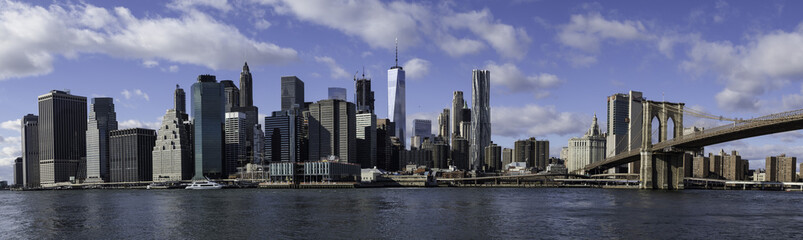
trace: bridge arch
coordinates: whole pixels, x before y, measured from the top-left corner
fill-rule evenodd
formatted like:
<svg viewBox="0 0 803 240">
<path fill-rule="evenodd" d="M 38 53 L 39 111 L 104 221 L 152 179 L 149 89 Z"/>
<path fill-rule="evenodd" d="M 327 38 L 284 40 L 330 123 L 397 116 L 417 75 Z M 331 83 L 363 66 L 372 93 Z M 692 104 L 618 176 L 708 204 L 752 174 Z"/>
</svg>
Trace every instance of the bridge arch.
<svg viewBox="0 0 803 240">
<path fill-rule="evenodd" d="M 652 131 L 653 119 L 657 119 L 659 128 L 658 133 L 658 142 L 663 142 L 667 140 L 667 136 L 671 133 L 674 137 L 678 137 L 682 135 L 683 127 L 683 111 L 684 103 L 661 102 L 649 101 L 648 100 L 641 102 L 643 103 L 642 150 L 651 149 L 653 144 L 652 139 Z M 668 129 L 668 123 L 671 117 L 673 124 L 673 129 Z"/>
</svg>

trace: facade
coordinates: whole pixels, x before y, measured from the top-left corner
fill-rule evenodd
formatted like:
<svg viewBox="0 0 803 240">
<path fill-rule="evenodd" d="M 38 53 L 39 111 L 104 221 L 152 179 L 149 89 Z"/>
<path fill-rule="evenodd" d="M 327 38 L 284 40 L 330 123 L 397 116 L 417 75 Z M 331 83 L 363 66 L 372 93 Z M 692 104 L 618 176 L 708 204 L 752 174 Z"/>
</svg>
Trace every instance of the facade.
<svg viewBox="0 0 803 240">
<path fill-rule="evenodd" d="M 22 164 L 23 170 L 22 175 L 24 187 L 38 187 L 40 184 L 39 149 L 38 122 L 39 117 L 36 115 L 28 114 L 22 118 L 21 127 L 21 140 L 22 146 L 21 150 L 22 154 Z"/>
<path fill-rule="evenodd" d="M 566 167 L 569 172 L 573 172 L 581 169 L 589 164 L 601 161 L 605 159 L 606 143 L 606 138 L 601 132 L 598 124 L 596 115 L 595 114 L 591 126 L 584 136 L 579 138 L 571 138 L 568 143 L 568 151 L 566 161 Z"/>
<path fill-rule="evenodd" d="M 229 112 L 238 111 L 240 98 L 240 91 L 237 87 L 232 80 L 223 80 L 219 82 L 221 84 L 224 90 L 224 112 Z"/>
<path fill-rule="evenodd" d="M 452 123 L 451 128 L 452 136 L 455 137 L 459 136 L 463 136 L 460 131 L 460 123 L 465 120 L 463 118 L 462 110 L 467 108 L 467 105 L 464 99 L 462 91 L 455 91 L 453 94 L 452 106 L 451 110 L 452 116 Z"/>
<path fill-rule="evenodd" d="M 484 171 L 487 172 L 492 172 L 501 171 L 502 167 L 502 148 L 491 141 L 491 144 L 484 149 L 484 155 L 485 153 L 484 160 L 485 158 Z"/>
<path fill-rule="evenodd" d="M 452 139 L 452 147 L 451 158 L 452 160 L 451 165 L 455 166 L 458 169 L 465 170 L 469 170 L 469 143 L 467 139 L 461 136 Z"/>
<path fill-rule="evenodd" d="M 257 124 L 253 126 L 253 136 L 254 136 L 252 141 L 253 145 L 252 150 L 252 163 L 257 164 L 262 164 L 264 160 L 264 151 L 265 145 L 263 144 L 265 139 L 265 135 L 262 129 L 262 125 Z"/>
<path fill-rule="evenodd" d="M 513 149 L 507 148 L 503 148 L 502 151 L 502 166 L 506 166 L 511 163 L 513 162 L 513 157 L 514 153 Z"/>
<path fill-rule="evenodd" d="M 104 97 L 102 98 L 93 98 L 90 107 L 88 123 L 86 136 L 87 158 L 87 181 L 109 181 L 109 131 L 117 130 L 117 122 L 113 99 Z"/>
<path fill-rule="evenodd" d="M 314 161 L 324 159 L 328 159 L 332 156 L 336 156 L 341 161 L 352 163 L 356 163 L 356 122 L 355 105 L 349 102 L 332 99 L 319 101 L 310 105 L 309 109 L 310 115 L 309 120 L 309 160 Z"/>
<path fill-rule="evenodd" d="M 356 115 L 356 143 L 357 149 L 356 153 L 357 163 L 363 168 L 372 168 L 377 166 L 377 128 L 376 124 L 377 120 L 375 114 L 369 112 L 367 113 L 361 113 Z"/>
<path fill-rule="evenodd" d="M 253 131 L 254 128 L 245 126 L 245 114 L 238 112 L 227 112 L 225 115 L 225 124 L 224 128 L 225 134 L 225 155 L 223 167 L 224 176 L 229 176 L 237 173 L 239 167 L 244 167 L 248 163 L 247 158 L 247 152 L 245 147 L 247 140 L 247 131 Z"/>
<path fill-rule="evenodd" d="M 82 179 L 85 175 L 87 112 L 87 104 L 86 97 L 73 95 L 69 92 L 54 90 L 38 97 L 39 109 L 38 129 L 40 180 L 40 184 L 50 184 L 69 181 L 72 176 L 76 179 Z"/>
<path fill-rule="evenodd" d="M 184 90 L 177 84 L 174 93 L 174 108 L 177 113 L 182 115 L 184 121 L 188 121 L 188 117 L 186 109 L 186 94 Z"/>
<path fill-rule="evenodd" d="M 211 75 L 200 75 L 197 82 L 192 85 L 192 112 L 194 124 L 193 139 L 194 137 L 194 146 L 195 174 L 193 179 L 215 178 L 219 178 L 223 176 L 223 134 L 225 98 L 223 86 L 217 82 L 215 76 Z"/>
<path fill-rule="evenodd" d="M 388 119 L 377 119 L 376 144 L 377 148 L 376 155 L 377 168 L 382 169 L 388 171 L 397 171 L 399 168 L 399 163 L 397 158 L 393 161 L 392 143 L 390 134 L 395 130 L 395 124 Z"/>
<path fill-rule="evenodd" d="M 613 156 L 622 152 L 640 148 L 641 140 L 642 114 L 642 102 L 644 99 L 641 92 L 631 90 L 628 94 L 618 93 L 607 98 L 607 112 L 608 116 L 607 123 L 606 152 L 606 157 Z M 628 164 L 628 172 L 633 173 L 637 173 L 641 170 L 639 161 Z"/>
<path fill-rule="evenodd" d="M 189 133 L 192 129 L 186 120 L 184 120 L 182 115 L 186 115 L 174 109 L 169 109 L 164 116 L 160 127 L 156 133 L 156 138 L 152 152 L 152 181 L 173 181 L 188 180 L 192 178 L 194 173 L 194 165 L 192 148 L 193 142 Z"/>
<path fill-rule="evenodd" d="M 742 160 L 738 153 L 739 152 L 734 151 L 729 155 L 722 150 L 720 154 L 722 157 L 722 178 L 729 180 L 746 180 L 747 169 L 745 168 L 748 161 L 746 160 Z M 794 175 L 794 168 L 793 173 Z"/>
<path fill-rule="evenodd" d="M 391 136 L 395 136 L 402 140 L 401 144 L 404 145 L 406 126 L 406 87 L 405 72 L 402 67 L 398 65 L 398 55 L 396 58 L 396 65 L 392 67 L 388 70 L 388 117 L 392 122 L 396 123 L 395 125 L 396 129 Z"/>
<path fill-rule="evenodd" d="M 246 128 L 250 130 L 258 125 L 259 111 L 257 107 L 253 105 L 253 79 L 246 61 L 243 67 L 240 78 L 240 98 L 238 111 L 245 114 L 245 118 L 243 122 Z M 264 150 L 259 146 L 257 144 L 262 142 L 262 137 L 258 138 L 255 131 L 247 131 L 244 147 L 246 151 L 246 162 L 251 163 L 255 163 L 261 161 L 260 156 L 256 155 Z"/>
<path fill-rule="evenodd" d="M 271 116 L 265 118 L 264 144 L 264 160 L 267 162 L 298 162 L 308 160 L 301 158 L 301 137 L 300 133 L 301 129 L 302 119 L 296 115 L 297 110 L 289 110 L 285 111 L 274 111 Z"/>
<path fill-rule="evenodd" d="M 471 165 L 471 169 L 476 171 L 483 169 L 482 166 L 485 162 L 483 152 L 485 148 L 490 145 L 491 137 L 490 80 L 490 71 L 486 70 L 478 70 L 474 69 L 472 73 L 473 77 L 472 82 L 472 111 L 471 124 L 470 151 L 469 160 Z"/>
<path fill-rule="evenodd" d="M 783 154 L 779 156 L 773 156 L 767 157 L 765 162 L 766 166 L 766 175 L 767 181 L 789 182 L 793 182 L 797 181 L 796 170 L 796 157 L 788 157 Z"/>
<path fill-rule="evenodd" d="M 444 108 L 442 113 L 439 115 L 438 120 L 438 136 L 442 137 L 445 142 L 450 142 L 450 134 L 451 136 L 450 129 L 450 111 L 448 108 Z"/>
<path fill-rule="evenodd" d="M 431 130 L 432 126 L 431 120 L 415 119 L 414 118 L 413 122 L 413 137 L 417 136 L 420 138 L 411 138 L 411 145 L 415 147 L 420 147 L 422 142 L 424 138 L 431 138 L 432 134 Z"/>
<path fill-rule="evenodd" d="M 109 132 L 110 140 L 110 156 L 109 160 L 110 172 L 110 182 L 123 182 L 152 181 L 153 173 L 153 165 L 152 152 L 155 145 L 156 137 L 156 131 L 149 129 L 135 128 L 130 129 L 114 130 Z"/>
<path fill-rule="evenodd" d="M 23 161 L 22 157 L 18 157 L 14 160 L 13 169 L 13 174 L 14 186 L 23 186 L 23 181 L 24 183 L 23 176 Z"/>
<path fill-rule="evenodd" d="M 696 156 L 693 158 L 693 162 L 692 164 L 693 168 L 693 172 L 692 174 L 694 178 L 707 178 L 709 175 L 710 158 L 709 157 L 701 156 Z"/>
<path fill-rule="evenodd" d="M 240 98 L 239 102 L 241 107 L 246 107 L 253 106 L 253 80 L 250 71 L 249 67 L 245 61 L 241 74 L 240 79 Z"/>
<path fill-rule="evenodd" d="M 355 79 L 355 101 L 356 109 L 357 113 L 375 113 L 374 108 L 374 104 L 375 100 L 374 97 L 374 93 L 371 88 L 371 78 L 365 78 L 364 72 L 361 79 Z"/>
<path fill-rule="evenodd" d="M 338 100 L 347 101 L 347 89 L 338 87 L 332 87 L 328 88 L 328 99 L 336 99 Z"/>
<path fill-rule="evenodd" d="M 450 152 L 449 146 L 442 137 L 436 137 L 431 148 L 432 154 L 432 167 L 440 169 L 448 169 L 449 167 L 448 161 Z"/>
<path fill-rule="evenodd" d="M 281 79 L 281 111 L 291 110 L 297 104 L 301 109 L 305 105 L 304 98 L 304 82 L 295 76 L 282 76 Z"/>
</svg>

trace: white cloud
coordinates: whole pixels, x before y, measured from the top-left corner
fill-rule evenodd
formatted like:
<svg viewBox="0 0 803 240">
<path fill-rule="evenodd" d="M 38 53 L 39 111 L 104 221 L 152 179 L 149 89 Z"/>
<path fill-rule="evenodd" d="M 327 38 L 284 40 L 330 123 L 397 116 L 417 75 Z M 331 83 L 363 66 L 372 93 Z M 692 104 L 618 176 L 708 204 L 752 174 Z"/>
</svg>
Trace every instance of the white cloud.
<svg viewBox="0 0 803 240">
<path fill-rule="evenodd" d="M 184 11 L 197 9 L 199 7 L 206 7 L 219 10 L 225 12 L 232 10 L 232 6 L 228 4 L 227 0 L 176 0 L 166 5 L 173 9 Z"/>
<path fill-rule="evenodd" d="M 557 38 L 559 42 L 567 46 L 583 50 L 589 52 L 597 52 L 601 41 L 609 39 L 616 40 L 630 40 L 647 39 L 648 35 L 646 33 L 644 25 L 639 21 L 624 21 L 608 20 L 604 18 L 598 13 L 590 13 L 587 15 L 572 15 L 570 21 L 567 25 L 562 26 Z"/>
<path fill-rule="evenodd" d="M 333 58 L 326 56 L 316 56 L 315 59 L 316 62 L 325 64 L 326 65 L 330 68 L 331 74 L 330 73 L 331 78 L 336 79 L 348 79 L 352 77 L 352 76 L 339 66 Z"/>
<path fill-rule="evenodd" d="M 150 60 L 143 60 L 142 65 L 146 67 L 147 68 L 151 68 L 155 67 L 159 65 L 159 63 L 158 61 Z"/>
<path fill-rule="evenodd" d="M 0 36 L 5 36 L 0 48 L 0 80 L 47 74 L 53 71 L 53 62 L 56 57 L 76 58 L 83 53 L 103 54 L 122 59 L 164 60 L 179 63 L 199 65 L 214 69 L 239 69 L 243 51 L 249 52 L 249 63 L 254 65 L 286 63 L 297 59 L 297 52 L 289 48 L 283 48 L 271 43 L 257 41 L 244 36 L 236 27 L 222 23 L 199 11 L 191 11 L 181 12 L 178 18 L 160 17 L 137 18 L 127 8 L 117 7 L 111 11 L 88 4 L 53 4 L 47 7 L 33 6 L 23 3 L 0 0 Z"/>
<path fill-rule="evenodd" d="M 493 107 L 491 111 L 492 134 L 501 136 L 512 137 L 536 136 L 541 137 L 552 134 L 561 135 L 571 135 L 569 134 L 581 135 L 590 125 L 592 117 L 586 117 L 576 113 L 564 112 L 558 112 L 554 106 L 541 106 L 533 104 L 529 104 L 522 107 L 505 107 L 501 106 Z"/>
<path fill-rule="evenodd" d="M 265 30 L 272 26 L 272 24 L 268 21 L 264 19 L 260 19 L 255 23 L 255 27 L 259 30 Z"/>
<path fill-rule="evenodd" d="M 485 48 L 485 45 L 481 42 L 477 40 L 465 38 L 459 39 L 455 37 L 451 36 L 445 36 L 437 41 L 441 49 L 451 56 L 456 57 L 477 53 Z"/>
<path fill-rule="evenodd" d="M 403 68 L 405 69 L 406 75 L 409 79 L 417 80 L 422 78 L 428 74 L 430 67 L 431 63 L 426 60 L 418 58 L 414 58 L 403 64 Z"/>
<path fill-rule="evenodd" d="M 504 57 L 519 59 L 523 58 L 526 54 L 528 46 L 531 40 L 523 28 L 516 28 L 512 26 L 500 23 L 495 19 L 487 8 L 480 11 L 473 11 L 465 13 L 459 13 L 453 16 L 448 16 L 444 18 L 445 25 L 449 27 L 459 29 L 463 28 L 467 29 L 487 42 L 498 52 Z"/>
<path fill-rule="evenodd" d="M 543 97 L 548 95 L 548 89 L 553 88 L 561 84 L 564 81 L 553 74 L 543 73 L 527 76 L 515 65 L 511 63 L 507 63 L 499 65 L 491 61 L 486 67 L 491 73 L 491 80 L 493 85 L 500 85 L 505 86 L 510 92 L 531 92 Z"/>
<path fill-rule="evenodd" d="M 574 67 L 587 67 L 596 63 L 598 61 L 597 60 L 596 56 L 581 54 L 567 54 L 566 57 L 572 65 Z"/>
<path fill-rule="evenodd" d="M 121 93 L 125 99 L 129 100 L 130 99 L 133 97 L 139 97 L 146 100 L 147 101 L 149 101 L 149 95 L 141 90 L 139 89 L 135 89 L 130 91 L 126 89 L 124 89 Z"/>
<path fill-rule="evenodd" d="M 170 67 L 169 65 L 168 71 L 171 72 L 178 72 L 179 68 L 177 65 L 171 65 Z"/>
<path fill-rule="evenodd" d="M 21 131 L 21 119 L 18 119 L 14 120 L 10 120 L 0 123 L 0 128 L 16 131 L 18 132 Z"/>
<path fill-rule="evenodd" d="M 123 121 L 118 122 L 119 129 L 138 128 L 158 129 L 161 125 L 161 121 L 149 122 L 142 121 L 138 120 L 130 119 L 129 120 Z"/>
</svg>

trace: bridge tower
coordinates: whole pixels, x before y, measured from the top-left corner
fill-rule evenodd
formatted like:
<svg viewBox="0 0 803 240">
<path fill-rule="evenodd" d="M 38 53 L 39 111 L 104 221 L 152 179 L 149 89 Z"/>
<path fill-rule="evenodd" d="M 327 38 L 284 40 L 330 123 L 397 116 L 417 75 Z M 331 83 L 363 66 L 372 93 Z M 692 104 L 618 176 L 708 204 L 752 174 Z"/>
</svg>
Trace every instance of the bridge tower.
<svg viewBox="0 0 803 240">
<path fill-rule="evenodd" d="M 683 111 L 684 103 L 659 102 L 643 100 L 642 141 L 640 156 L 640 173 L 639 177 L 641 189 L 683 189 L 684 168 L 683 163 L 684 151 L 676 149 L 652 149 L 652 129 L 653 119 L 657 119 L 659 128 L 658 137 L 659 142 L 667 141 L 667 134 L 671 131 L 675 137 L 680 137 L 683 133 Z M 674 122 L 674 128 L 670 130 L 667 126 L 670 120 Z"/>
</svg>

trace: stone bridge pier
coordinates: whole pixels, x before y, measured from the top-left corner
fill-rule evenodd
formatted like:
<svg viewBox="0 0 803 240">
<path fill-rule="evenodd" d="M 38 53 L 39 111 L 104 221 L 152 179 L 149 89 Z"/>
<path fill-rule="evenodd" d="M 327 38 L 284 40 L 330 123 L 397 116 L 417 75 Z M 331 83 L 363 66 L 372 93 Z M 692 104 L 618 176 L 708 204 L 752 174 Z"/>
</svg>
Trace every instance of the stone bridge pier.
<svg viewBox="0 0 803 240">
<path fill-rule="evenodd" d="M 639 176 L 641 189 L 683 189 L 684 167 L 684 152 L 670 149 L 662 149 L 655 151 L 652 148 L 652 120 L 657 118 L 659 126 L 658 138 L 659 142 L 666 141 L 668 133 L 672 133 L 674 137 L 680 137 L 683 133 L 683 103 L 643 101 L 642 141 L 640 161 L 640 174 Z M 668 129 L 668 122 L 671 120 L 675 124 L 673 129 Z"/>
</svg>

